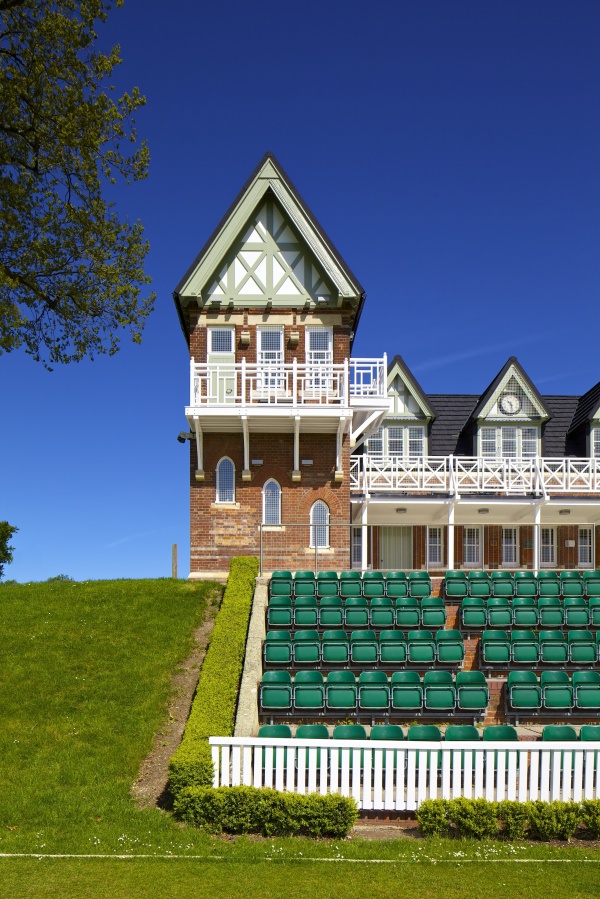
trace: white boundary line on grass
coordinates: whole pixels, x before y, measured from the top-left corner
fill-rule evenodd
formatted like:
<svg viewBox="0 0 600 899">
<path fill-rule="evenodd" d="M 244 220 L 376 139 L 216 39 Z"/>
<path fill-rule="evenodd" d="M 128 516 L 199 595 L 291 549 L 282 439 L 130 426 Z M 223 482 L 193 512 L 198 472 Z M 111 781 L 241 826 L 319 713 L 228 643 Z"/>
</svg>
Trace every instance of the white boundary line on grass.
<svg viewBox="0 0 600 899">
<path fill-rule="evenodd" d="M 473 859 L 450 859 L 446 858 L 438 859 L 431 858 L 417 859 L 367 859 L 328 857 L 309 857 L 271 858 L 267 857 L 259 861 L 280 863 L 308 862 L 378 864 L 407 864 L 411 863 L 426 864 L 437 864 L 448 863 L 461 865 L 471 863 L 578 863 L 600 863 L 600 859 L 563 859 L 551 858 L 529 859 L 505 858 Z M 223 861 L 237 863 L 244 863 L 248 860 L 221 856 L 191 855 L 111 854 L 7 853 L 0 853 L 0 859 L 30 858 L 38 860 L 45 859 L 78 859 L 91 860 L 96 859 L 139 860 L 180 860 Z"/>
</svg>

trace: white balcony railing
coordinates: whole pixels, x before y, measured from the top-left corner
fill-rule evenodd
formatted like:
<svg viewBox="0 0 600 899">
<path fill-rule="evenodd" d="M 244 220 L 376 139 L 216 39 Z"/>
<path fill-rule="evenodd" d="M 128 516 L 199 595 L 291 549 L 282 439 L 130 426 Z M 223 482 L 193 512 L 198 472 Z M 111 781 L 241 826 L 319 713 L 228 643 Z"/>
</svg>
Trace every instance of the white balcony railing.
<svg viewBox="0 0 600 899">
<path fill-rule="evenodd" d="M 311 792 L 336 793 L 354 797 L 360 809 L 412 811 L 428 798 L 483 798 L 494 801 L 509 800 L 577 801 L 600 798 L 600 742 L 570 744 L 535 741 L 513 743 L 499 742 L 407 742 L 285 739 L 212 737 L 210 741 L 215 772 L 214 787 L 244 785 L 273 788 L 302 794 Z"/>
<path fill-rule="evenodd" d="M 259 365 L 245 362 L 216 364 L 191 362 L 190 405 L 195 407 L 264 404 L 277 406 L 328 405 L 350 406 L 353 400 L 385 400 L 387 396 L 386 359 L 347 359 L 341 364 L 316 363 L 312 364 L 300 364 L 295 361 L 289 364 Z"/>
<path fill-rule="evenodd" d="M 385 492 L 400 493 L 440 493 L 449 495 L 474 494 L 530 495 L 600 493 L 600 458 L 532 458 L 524 459 L 451 456 L 441 457 L 421 457 L 412 459 L 392 458 L 385 459 L 365 454 L 351 459 L 350 482 L 352 490 L 369 493 Z"/>
</svg>

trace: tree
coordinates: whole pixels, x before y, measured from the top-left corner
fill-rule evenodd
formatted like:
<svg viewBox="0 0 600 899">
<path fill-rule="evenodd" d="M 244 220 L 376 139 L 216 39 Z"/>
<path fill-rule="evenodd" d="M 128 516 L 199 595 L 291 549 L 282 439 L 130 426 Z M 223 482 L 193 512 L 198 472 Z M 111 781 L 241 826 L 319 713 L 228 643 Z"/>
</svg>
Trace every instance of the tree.
<svg viewBox="0 0 600 899">
<path fill-rule="evenodd" d="M 14 547 L 8 545 L 9 541 L 14 533 L 18 531 L 18 528 L 11 526 L 5 521 L 0 522 L 0 580 L 2 577 L 5 564 L 11 564 L 13 557 L 13 553 Z"/>
<path fill-rule="evenodd" d="M 150 282 L 142 267 L 148 249 L 140 222 L 121 221 L 110 199 L 113 183 L 128 182 L 146 177 L 149 156 L 145 143 L 138 144 L 133 113 L 146 102 L 136 88 L 117 99 L 108 81 L 120 61 L 118 45 L 107 54 L 94 50 L 96 22 L 105 22 L 113 0 L 0 0 L 0 354 L 20 347 L 47 366 L 117 351 L 124 328 L 137 343 L 155 297 L 139 298 L 142 287 Z"/>
</svg>

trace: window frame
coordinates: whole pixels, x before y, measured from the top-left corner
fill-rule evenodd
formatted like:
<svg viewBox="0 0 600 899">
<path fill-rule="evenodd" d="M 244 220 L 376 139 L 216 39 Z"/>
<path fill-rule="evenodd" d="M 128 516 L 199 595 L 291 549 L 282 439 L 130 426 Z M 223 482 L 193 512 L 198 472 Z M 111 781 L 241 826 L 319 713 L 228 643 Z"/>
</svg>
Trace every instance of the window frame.
<svg viewBox="0 0 600 899">
<path fill-rule="evenodd" d="M 427 554 L 427 567 L 444 567 L 444 527 L 438 526 L 429 526 L 427 530 L 427 546 L 426 550 Z M 432 546 L 439 550 L 439 558 L 433 559 L 431 553 Z M 436 541 L 432 542 L 432 536 L 434 532 L 438 532 Z"/>
<path fill-rule="evenodd" d="M 593 569 L 594 565 L 594 542 L 595 530 L 593 525 L 588 525 L 584 526 L 579 526 L 578 531 L 577 545 L 578 559 L 578 569 Z M 582 549 L 589 549 L 589 559 L 582 561 Z M 582 538 L 582 534 L 586 532 L 589 534 L 589 540 L 583 543 Z"/>
<path fill-rule="evenodd" d="M 590 456 L 591 458 L 600 460 L 600 425 L 592 425 L 590 429 Z"/>
<path fill-rule="evenodd" d="M 318 499 L 311 505 L 309 516 L 310 525 L 309 538 L 309 547 L 312 549 L 329 549 L 329 541 L 330 513 L 329 507 L 324 500 Z M 323 508 L 326 512 L 326 522 L 314 522 L 314 516 L 317 510 Z M 318 529 L 323 529 L 325 537 L 325 542 L 316 539 L 322 532 Z"/>
<path fill-rule="evenodd" d="M 212 325 L 207 327 L 207 355 L 213 356 L 216 355 L 223 355 L 230 356 L 235 354 L 235 329 L 230 326 L 222 326 Z M 231 348 L 227 350 L 219 349 L 213 349 L 213 338 L 217 332 L 221 332 L 228 333 L 231 339 Z"/>
<path fill-rule="evenodd" d="M 280 483 L 275 478 L 269 478 L 262 487 L 262 525 L 268 527 L 270 526 L 277 527 L 282 525 L 281 517 L 282 495 Z M 267 489 L 271 484 L 277 487 L 277 496 L 276 521 L 267 521 Z"/>
<path fill-rule="evenodd" d="M 540 441 L 541 431 L 539 425 L 528 423 L 507 423 L 481 424 L 478 429 L 477 440 L 477 455 L 482 458 L 489 459 L 497 459 L 508 458 L 521 461 L 538 457 L 540 453 Z M 536 453 L 523 454 L 524 431 L 535 431 Z M 514 431 L 515 454 L 508 454 L 505 450 L 503 432 L 507 433 L 506 441 L 510 431 Z M 494 454 L 484 451 L 484 442 L 491 442 L 491 436 L 490 432 L 494 432 L 494 443 L 495 447 Z M 534 439 L 531 434 L 524 439 L 529 441 Z"/>
<path fill-rule="evenodd" d="M 520 548 L 519 527 L 515 526 L 502 526 L 501 539 L 501 567 L 509 569 L 515 569 L 519 567 Z M 505 557 L 505 547 L 510 545 L 514 550 L 514 557 L 512 561 L 507 560 Z M 505 532 L 512 531 L 514 532 L 514 542 L 509 544 L 505 539 Z"/>
<path fill-rule="evenodd" d="M 463 528 L 463 538 L 462 542 L 463 546 L 463 567 L 468 568 L 477 569 L 481 568 L 482 562 L 482 543 L 481 526 L 465 526 Z M 467 560 L 467 554 L 468 542 L 467 538 L 469 530 L 470 531 L 477 535 L 477 540 L 470 545 L 477 550 L 476 555 L 476 559 L 471 560 Z"/>
<path fill-rule="evenodd" d="M 556 530 L 555 526 L 546 526 L 540 527 L 539 546 L 539 560 L 540 568 L 556 568 L 556 550 L 557 552 Z M 551 549 L 551 558 L 544 560 L 543 555 L 544 548 Z M 550 542 L 545 545 L 543 540 L 544 532 L 547 532 L 551 538 Z"/>
<path fill-rule="evenodd" d="M 427 458 L 427 436 L 425 424 L 398 421 L 384 424 L 373 433 L 367 440 L 367 452 L 369 456 L 386 460 L 395 459 L 401 459 L 405 461 Z M 422 452 L 417 454 L 410 454 L 410 446 L 412 437 L 410 431 L 419 431 Z M 393 441 L 402 443 L 402 452 L 390 452 L 390 444 Z M 381 443 L 381 452 L 373 451 L 372 444 L 373 439 Z M 401 435 L 390 436 L 390 431 L 394 432 L 399 431 Z"/>
<path fill-rule="evenodd" d="M 231 505 L 235 504 L 235 465 L 232 459 L 228 456 L 223 456 L 218 462 L 216 468 L 216 494 L 215 503 L 226 505 Z M 232 499 L 225 499 L 221 498 L 221 491 L 223 488 L 221 482 L 221 471 L 223 464 L 227 462 L 230 463 L 232 480 L 231 491 Z"/>
</svg>

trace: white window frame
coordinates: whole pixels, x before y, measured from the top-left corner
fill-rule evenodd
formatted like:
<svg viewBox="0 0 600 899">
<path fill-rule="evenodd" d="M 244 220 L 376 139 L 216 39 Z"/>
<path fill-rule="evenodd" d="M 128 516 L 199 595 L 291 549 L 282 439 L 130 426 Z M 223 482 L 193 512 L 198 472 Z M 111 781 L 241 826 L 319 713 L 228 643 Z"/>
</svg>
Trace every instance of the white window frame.
<svg viewBox="0 0 600 899">
<path fill-rule="evenodd" d="M 281 392 L 285 390 L 286 386 L 284 367 L 284 326 L 257 326 L 257 382 L 261 390 L 269 392 Z M 277 334 L 279 346 L 277 350 L 263 348 L 263 339 L 266 334 Z"/>
<path fill-rule="evenodd" d="M 476 569 L 481 567 L 481 549 L 482 551 L 481 527 L 477 526 L 463 526 L 463 567 Z M 472 536 L 477 538 L 471 542 L 468 538 L 469 532 L 472 532 Z M 472 558 L 468 559 L 467 555 L 472 555 Z M 474 550 L 474 552 L 468 552 L 468 550 Z"/>
<path fill-rule="evenodd" d="M 318 500 L 311 506 L 310 513 L 310 548 L 324 549 L 329 548 L 329 534 L 330 512 L 328 505 L 322 500 Z M 324 512 L 324 521 L 315 521 L 315 517 L 322 509 Z"/>
<path fill-rule="evenodd" d="M 540 427 L 531 423 L 523 424 L 510 423 L 512 424 L 482 424 L 478 430 L 478 456 L 485 458 L 511 458 L 519 460 L 534 458 L 540 454 Z M 524 441 L 534 439 L 532 435 L 528 435 L 524 440 L 524 431 L 535 431 L 536 453 L 523 453 Z M 514 452 L 508 453 L 508 443 L 511 438 L 510 431 L 515 431 L 514 436 L 515 447 Z M 494 450 L 493 454 L 483 447 L 485 443 L 490 444 L 494 441 Z"/>
<path fill-rule="evenodd" d="M 501 544 L 501 551 L 502 555 L 501 564 L 503 568 L 515 569 L 519 567 L 519 527 L 502 527 Z M 512 536 L 514 538 L 509 541 L 505 539 L 505 533 L 509 531 L 513 532 Z M 512 559 L 508 558 L 505 548 L 511 548 Z"/>
<path fill-rule="evenodd" d="M 434 527 L 429 526 L 427 533 L 427 567 L 443 567 L 444 563 L 444 528 L 436 526 Z M 432 556 L 432 549 L 436 552 Z"/>
<path fill-rule="evenodd" d="M 271 478 L 263 485 L 262 495 L 263 501 L 263 508 L 262 523 L 266 526 L 281 526 L 281 486 L 275 479 Z M 277 488 L 276 501 L 276 508 L 270 507 L 267 501 L 268 488 L 271 485 Z M 267 520 L 269 519 L 276 519 L 274 520 Z"/>
<path fill-rule="evenodd" d="M 229 356 L 235 353 L 235 328 L 228 326 L 209 326 L 207 329 L 207 353 L 211 355 L 216 355 L 221 354 Z M 218 332 L 227 333 L 230 337 L 230 348 L 226 350 L 224 349 L 213 349 L 213 341 Z"/>
<path fill-rule="evenodd" d="M 578 569 L 591 569 L 594 565 L 594 528 L 591 524 L 590 526 L 580 526 L 578 530 Z"/>
<path fill-rule="evenodd" d="M 545 568 L 556 568 L 556 527 L 540 527 L 539 549 L 540 553 L 540 567 Z M 544 534 L 546 534 L 550 540 L 544 541 Z M 547 550 L 546 554 L 543 550 Z"/>
<path fill-rule="evenodd" d="M 224 456 L 218 461 L 216 468 L 216 502 L 220 504 L 235 504 L 235 465 L 232 459 L 228 456 Z M 225 488 L 221 485 L 221 472 L 223 464 L 227 462 L 231 464 L 232 479 L 231 492 L 231 498 L 222 498 L 222 492 Z"/>
<path fill-rule="evenodd" d="M 354 526 L 351 530 L 351 569 L 362 569 L 362 527 Z"/>
<path fill-rule="evenodd" d="M 590 456 L 596 459 L 600 459 L 600 426 L 591 426 L 590 435 Z"/>
<path fill-rule="evenodd" d="M 425 425 L 399 421 L 397 422 L 390 422 L 382 426 L 368 438 L 367 445 L 368 454 L 376 458 L 389 459 L 414 459 L 425 458 L 427 454 L 426 437 L 426 430 Z M 411 431 L 419 432 L 422 453 L 410 454 Z M 400 441 L 402 445 L 402 452 L 390 452 L 390 445 L 393 441 Z M 372 449 L 374 439 L 377 443 L 381 442 L 381 451 Z M 392 431 L 400 431 L 400 436 L 391 436 Z"/>
</svg>

